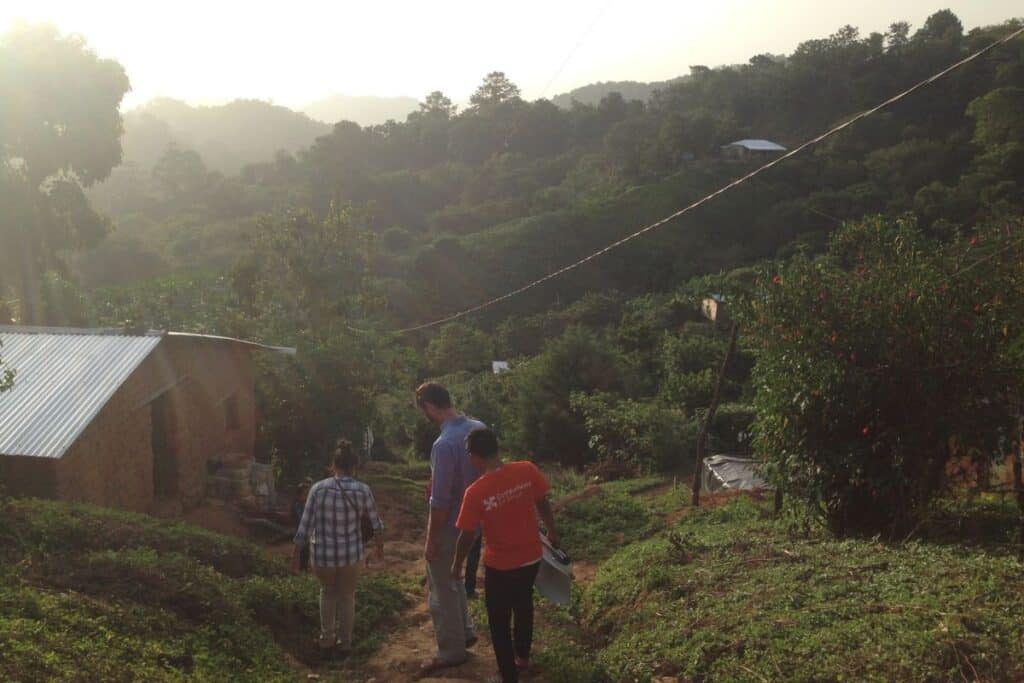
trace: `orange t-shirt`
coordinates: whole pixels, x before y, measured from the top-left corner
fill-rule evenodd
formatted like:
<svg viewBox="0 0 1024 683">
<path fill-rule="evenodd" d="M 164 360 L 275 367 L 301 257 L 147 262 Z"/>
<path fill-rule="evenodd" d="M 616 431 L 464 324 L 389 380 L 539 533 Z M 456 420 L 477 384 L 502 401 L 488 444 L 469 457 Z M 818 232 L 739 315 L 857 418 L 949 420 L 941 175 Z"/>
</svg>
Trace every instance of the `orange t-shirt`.
<svg viewBox="0 0 1024 683">
<path fill-rule="evenodd" d="M 460 530 L 473 531 L 482 526 L 485 545 L 483 560 L 485 566 L 498 570 L 511 570 L 537 561 L 543 556 L 535 505 L 551 490 L 547 480 L 533 463 L 523 461 L 507 463 L 497 470 L 483 475 L 467 488 L 456 525 Z"/>
</svg>

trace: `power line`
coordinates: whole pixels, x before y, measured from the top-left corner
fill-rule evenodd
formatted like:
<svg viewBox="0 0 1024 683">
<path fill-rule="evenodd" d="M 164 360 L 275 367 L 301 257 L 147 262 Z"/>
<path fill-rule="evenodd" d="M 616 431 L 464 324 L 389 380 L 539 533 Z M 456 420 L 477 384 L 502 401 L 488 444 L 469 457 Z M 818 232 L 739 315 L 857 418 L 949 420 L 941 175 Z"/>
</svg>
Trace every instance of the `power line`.
<svg viewBox="0 0 1024 683">
<path fill-rule="evenodd" d="M 943 77 L 1024 33 L 1024 26 L 992 43 L 870 109 L 860 112 L 845 122 L 834 127 L 822 134 L 805 142 L 783 155 L 772 160 L 685 207 L 582 258 L 522 286 L 463 310 L 429 322 L 396 330 L 395 334 L 404 334 L 434 327 L 457 320 L 512 298 L 577 268 L 684 215 L 768 170 L 842 131 L 856 123 L 905 98 L 918 90 L 939 80 Z"/>
<path fill-rule="evenodd" d="M 583 33 L 554 73 L 545 86 L 541 94 L 542 99 L 547 96 L 549 90 L 559 76 L 595 28 L 601 19 L 613 3 L 609 0 L 600 10 L 591 23 Z"/>
</svg>

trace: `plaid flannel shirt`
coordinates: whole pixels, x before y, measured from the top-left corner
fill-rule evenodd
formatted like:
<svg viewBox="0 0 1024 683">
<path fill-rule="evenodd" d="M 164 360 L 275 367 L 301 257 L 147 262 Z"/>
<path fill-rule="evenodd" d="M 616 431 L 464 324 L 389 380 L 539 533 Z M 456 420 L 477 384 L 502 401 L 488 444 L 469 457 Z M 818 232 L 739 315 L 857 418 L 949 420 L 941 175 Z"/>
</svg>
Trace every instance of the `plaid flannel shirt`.
<svg viewBox="0 0 1024 683">
<path fill-rule="evenodd" d="M 294 542 L 300 546 L 310 543 L 312 564 L 317 567 L 334 567 L 350 565 L 363 561 L 366 556 L 365 546 L 360 537 L 360 519 L 364 512 L 368 515 L 378 533 L 384 529 L 370 486 L 349 477 L 331 477 L 318 482 L 311 487 Z"/>
</svg>

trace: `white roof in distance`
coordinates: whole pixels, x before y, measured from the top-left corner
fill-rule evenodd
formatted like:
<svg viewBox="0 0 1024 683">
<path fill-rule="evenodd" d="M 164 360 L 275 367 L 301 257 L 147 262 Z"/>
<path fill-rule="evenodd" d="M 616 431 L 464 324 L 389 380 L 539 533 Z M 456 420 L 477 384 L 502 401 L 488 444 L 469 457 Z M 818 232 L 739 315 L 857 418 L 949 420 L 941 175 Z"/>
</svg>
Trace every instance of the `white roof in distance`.
<svg viewBox="0 0 1024 683">
<path fill-rule="evenodd" d="M 723 148 L 732 147 L 741 147 L 751 151 L 786 151 L 786 148 L 772 141 L 761 139 L 743 139 L 724 145 Z"/>
</svg>

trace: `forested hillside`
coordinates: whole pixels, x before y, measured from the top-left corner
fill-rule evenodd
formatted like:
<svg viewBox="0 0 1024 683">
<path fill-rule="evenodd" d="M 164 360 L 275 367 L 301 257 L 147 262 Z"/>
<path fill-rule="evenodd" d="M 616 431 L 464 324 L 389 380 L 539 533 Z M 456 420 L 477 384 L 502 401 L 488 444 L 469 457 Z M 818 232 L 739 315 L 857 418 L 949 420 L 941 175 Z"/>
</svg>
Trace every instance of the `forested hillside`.
<svg viewBox="0 0 1024 683">
<path fill-rule="evenodd" d="M 315 138 L 329 131 L 329 127 L 302 114 L 260 100 L 236 100 L 227 104 L 214 106 L 192 106 L 177 100 L 161 97 L 125 114 L 123 141 L 124 163 L 134 165 L 144 170 L 151 169 L 170 145 L 195 150 L 210 169 L 228 175 L 236 175 L 244 165 L 270 159 L 279 150 L 295 151 L 311 144 Z"/>
<path fill-rule="evenodd" d="M 576 271 L 463 321 L 421 334 L 393 336 L 388 331 L 450 313 L 521 285 L 675 210 L 747 171 L 756 163 L 724 159 L 720 147 L 739 138 L 767 138 L 791 147 L 1009 33 L 1018 23 L 965 31 L 954 14 L 941 10 L 916 29 L 898 21 L 884 34 L 861 35 L 853 26 L 800 44 L 787 56 L 754 55 L 746 65 L 695 69 L 655 92 L 646 103 L 610 92 L 597 103 L 562 109 L 546 99 L 528 103 L 502 72 L 490 73 L 462 111 L 441 92 L 430 93 L 405 121 L 366 127 L 343 121 L 295 152 L 280 150 L 234 174 L 219 173 L 198 147 L 166 146 L 150 167 L 124 165 L 89 196 L 110 221 L 109 233 L 43 277 L 35 320 L 58 324 L 124 324 L 211 331 L 299 345 L 299 365 L 270 371 L 263 395 L 265 453 L 288 452 L 294 473 L 338 429 L 357 436 L 367 424 L 379 425 L 381 456 L 413 451 L 422 430 L 405 410 L 407 389 L 426 376 L 448 376 L 468 408 L 503 428 L 518 450 L 575 463 L 622 456 L 645 468 L 678 464 L 696 437 L 695 415 L 709 401 L 726 339 L 700 319 L 696 302 L 710 291 L 754 282 L 753 265 L 799 252 L 819 253 L 842 223 L 874 214 L 913 216 L 923 238 L 940 245 L 982 223 L 1020 214 L 1023 131 L 1017 114 L 1024 102 L 1024 44 L 1013 42 L 691 214 Z M 741 341 L 740 361 L 732 365 L 717 437 L 736 450 L 749 447 L 752 354 Z M 129 158 L 143 142 L 158 150 L 163 134 L 142 135 L 129 124 L 124 142 Z M 483 372 L 494 358 L 513 359 L 514 373 L 499 378 Z M 316 129 L 309 120 L 265 106 L 259 109 L 301 124 L 296 132 Z M 635 426 L 664 425 L 639 437 Z M 257 129 L 232 135 L 260 138 Z"/>
</svg>

